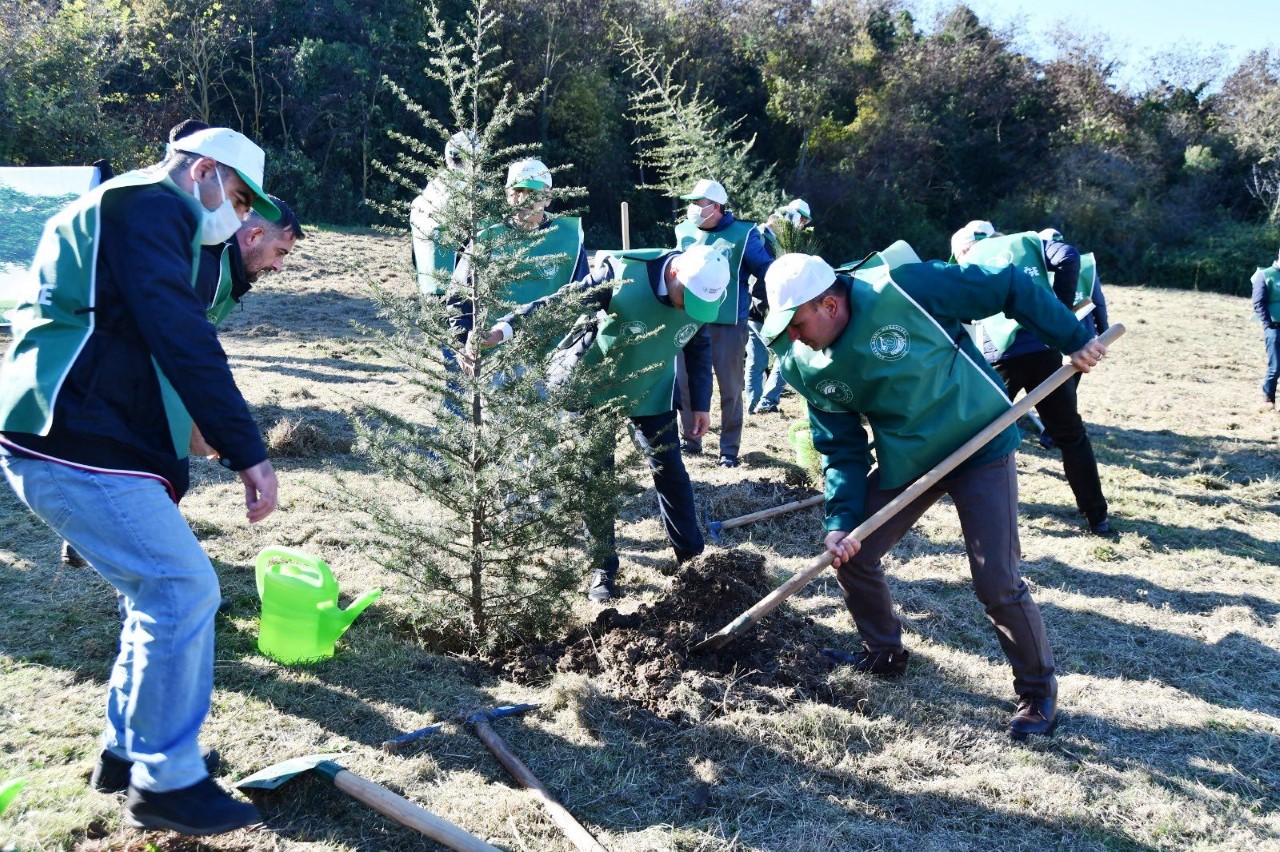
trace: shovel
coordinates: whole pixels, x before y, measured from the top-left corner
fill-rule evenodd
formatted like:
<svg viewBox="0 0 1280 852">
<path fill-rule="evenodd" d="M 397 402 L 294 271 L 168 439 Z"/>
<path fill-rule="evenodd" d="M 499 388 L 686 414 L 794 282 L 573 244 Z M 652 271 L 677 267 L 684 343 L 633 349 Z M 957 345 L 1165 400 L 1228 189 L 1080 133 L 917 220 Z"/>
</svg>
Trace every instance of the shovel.
<svg viewBox="0 0 1280 852">
<path fill-rule="evenodd" d="M 236 788 L 273 790 L 298 775 L 314 770 L 316 774 L 347 794 L 401 824 L 414 829 L 444 845 L 461 852 L 500 852 L 495 847 L 379 785 L 352 773 L 328 758 L 337 755 L 311 755 L 288 760 L 270 766 L 238 782 Z"/>
<path fill-rule="evenodd" d="M 909 486 L 880 510 L 849 534 L 860 542 L 917 498 L 1007 427 L 1015 422 L 1046 396 L 1076 374 L 1077 370 L 1069 365 L 1064 365 L 953 453 Z M 691 647 L 691 653 L 718 650 L 749 630 L 765 616 L 831 565 L 834 554 L 827 551 L 729 624 Z M 1124 325 L 1116 323 L 1098 338 L 1107 347 L 1125 332 Z"/>
</svg>

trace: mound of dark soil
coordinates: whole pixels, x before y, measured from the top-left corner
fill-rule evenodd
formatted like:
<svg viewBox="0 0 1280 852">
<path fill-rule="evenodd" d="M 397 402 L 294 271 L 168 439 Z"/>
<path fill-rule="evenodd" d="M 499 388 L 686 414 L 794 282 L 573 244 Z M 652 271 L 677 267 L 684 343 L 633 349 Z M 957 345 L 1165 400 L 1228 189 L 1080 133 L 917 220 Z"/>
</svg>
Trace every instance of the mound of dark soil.
<svg viewBox="0 0 1280 852">
<path fill-rule="evenodd" d="M 553 671 L 585 673 L 608 692 L 672 721 L 692 721 L 747 705 L 755 710 L 780 709 L 798 700 L 812 700 L 843 706 L 856 707 L 859 697 L 833 685 L 829 666 L 819 652 L 819 640 L 810 637 L 812 621 L 783 606 L 769 614 L 751 631 L 715 652 L 692 653 L 691 646 L 723 627 L 771 591 L 762 556 L 743 550 L 723 550 L 704 554 L 682 566 L 667 597 L 626 616 L 611 608 L 603 610 L 591 626 L 551 645 L 520 650 L 497 662 L 502 674 L 523 682 L 537 681 Z"/>
</svg>

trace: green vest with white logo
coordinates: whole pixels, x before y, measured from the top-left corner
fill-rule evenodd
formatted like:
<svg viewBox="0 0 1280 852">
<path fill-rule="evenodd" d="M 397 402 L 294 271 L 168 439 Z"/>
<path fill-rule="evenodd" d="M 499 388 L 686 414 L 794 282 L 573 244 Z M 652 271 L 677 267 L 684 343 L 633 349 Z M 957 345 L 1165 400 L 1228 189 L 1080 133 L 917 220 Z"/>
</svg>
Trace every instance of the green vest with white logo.
<svg viewBox="0 0 1280 852">
<path fill-rule="evenodd" d="M 1001 268 L 1011 265 L 1019 267 L 1038 284 L 1053 289 L 1044 254 L 1043 243 L 1035 232 L 1024 232 L 1016 234 L 985 239 L 976 242 L 963 261 L 964 265 L 974 264 L 995 268 Z M 1003 353 L 1011 344 L 1022 325 L 1001 313 L 974 322 L 970 332 L 980 350 L 984 349 L 983 336 L 991 341 L 997 351 Z"/>
<path fill-rule="evenodd" d="M 1073 307 L 1086 299 L 1091 299 L 1093 292 L 1094 285 L 1097 279 L 1096 259 L 1093 252 L 1081 254 L 1081 265 L 1074 299 Z"/>
<path fill-rule="evenodd" d="M 724 300 L 713 324 L 736 325 L 739 317 L 739 300 L 741 295 L 740 272 L 747 239 L 753 227 L 753 223 L 737 220 L 721 231 L 703 231 L 687 219 L 678 223 L 675 227 L 678 249 L 683 251 L 694 245 L 710 245 L 723 253 L 728 261 L 730 277 Z"/>
<path fill-rule="evenodd" d="M 95 333 L 96 281 L 96 241 L 99 237 L 101 201 L 109 192 L 161 183 L 167 186 L 199 213 L 199 203 L 158 171 L 133 171 L 114 178 L 91 190 L 48 221 L 38 246 L 23 299 L 13 311 L 12 340 L 0 371 L 0 430 L 47 436 L 52 425 L 58 393 L 89 338 Z M 178 395 L 153 359 L 176 457 L 187 457 L 193 423 Z M 200 233 L 198 227 L 191 246 L 191 284 L 194 288 L 200 250 Z"/>
<path fill-rule="evenodd" d="M 606 389 L 593 402 L 623 400 L 629 416 L 637 417 L 664 413 L 673 409 L 677 354 L 702 326 L 683 310 L 660 302 L 650 285 L 646 262 L 668 253 L 667 248 L 626 251 L 613 261 L 620 283 L 615 286 L 608 311 L 608 319 L 601 324 L 595 342 L 582 359 L 588 364 L 598 364 L 608 358 L 612 363 Z"/>
<path fill-rule="evenodd" d="M 781 336 L 773 343 L 787 381 L 801 392 L 813 408 L 834 412 L 862 413 L 872 427 L 882 488 L 891 489 L 906 485 L 939 463 L 1008 409 L 1010 404 L 1002 386 L 945 332 L 943 328 L 893 281 L 891 260 L 878 255 L 844 279 L 850 284 L 850 323 L 829 349 L 819 352 Z"/>
<path fill-rule="evenodd" d="M 232 295 L 233 283 L 231 268 L 231 251 L 229 247 L 221 251 L 219 263 L 219 278 L 214 296 L 206 310 L 206 316 L 209 322 L 216 326 L 220 324 L 233 309 L 238 304 Z"/>
<path fill-rule="evenodd" d="M 1272 322 L 1280 322 L 1280 270 L 1273 266 L 1257 269 L 1263 276 L 1265 283 L 1265 294 L 1269 317 Z"/>
<path fill-rule="evenodd" d="M 582 221 L 576 217 L 562 217 L 553 220 L 545 227 L 537 231 L 537 239 L 530 245 L 522 263 L 520 279 L 508 285 L 505 292 L 499 294 L 503 299 L 516 305 L 523 305 L 552 294 L 571 281 L 583 244 Z M 505 236 L 512 227 L 506 223 L 492 226 L 481 233 L 480 238 Z"/>
</svg>

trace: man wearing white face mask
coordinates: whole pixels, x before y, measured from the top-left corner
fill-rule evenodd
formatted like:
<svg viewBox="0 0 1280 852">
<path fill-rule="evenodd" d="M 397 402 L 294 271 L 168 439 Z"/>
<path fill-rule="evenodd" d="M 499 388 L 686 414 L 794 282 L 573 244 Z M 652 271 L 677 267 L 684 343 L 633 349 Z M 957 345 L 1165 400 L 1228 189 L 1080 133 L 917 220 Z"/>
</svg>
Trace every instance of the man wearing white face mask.
<svg viewBox="0 0 1280 852">
<path fill-rule="evenodd" d="M 275 509 L 277 481 L 256 426 L 231 376 L 224 353 L 193 286 L 201 244 L 215 245 L 232 237 L 251 208 L 271 222 L 280 214 L 261 188 L 265 155 L 245 136 L 225 128 L 207 128 L 176 141 L 161 164 L 113 178 L 76 201 L 48 221 L 29 274 L 23 301 L 14 311 L 13 341 L 0 366 L 0 467 L 19 498 L 90 562 L 120 593 L 124 619 L 118 655 L 109 682 L 104 750 L 94 775 L 127 766 L 126 824 L 199 835 L 229 831 L 259 821 L 255 808 L 232 798 L 209 778 L 196 736 L 211 704 L 214 620 L 220 596 L 213 568 L 176 506 L 189 484 L 187 457 L 193 422 L 245 485 L 246 516 L 252 524 Z"/>
<path fill-rule="evenodd" d="M 685 220 L 675 227 L 677 247 L 683 251 L 695 245 L 709 245 L 722 252 L 728 260 L 731 273 L 729 290 L 716 318 L 709 325 L 712 341 L 713 370 L 720 397 L 720 466 L 737 468 L 744 416 L 745 360 L 749 335 L 748 316 L 751 300 L 747 282 L 754 276 L 759 283 L 759 296 L 764 297 L 764 277 L 772 259 L 754 223 L 737 219 L 727 208 L 728 196 L 723 186 L 715 180 L 703 179 L 698 182 L 692 191 L 680 198 L 689 202 Z M 682 451 L 690 455 L 701 454 L 701 438 L 693 433 L 694 413 L 690 406 L 684 363 L 682 358 L 678 365 Z"/>
</svg>

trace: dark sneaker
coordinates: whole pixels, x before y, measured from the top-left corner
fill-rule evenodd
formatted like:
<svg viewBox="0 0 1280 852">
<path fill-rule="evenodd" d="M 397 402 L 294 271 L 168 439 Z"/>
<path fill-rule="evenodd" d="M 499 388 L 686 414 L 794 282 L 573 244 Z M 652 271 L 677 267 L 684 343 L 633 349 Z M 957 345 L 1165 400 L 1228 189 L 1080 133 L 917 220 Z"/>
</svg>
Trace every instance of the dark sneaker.
<svg viewBox="0 0 1280 852">
<path fill-rule="evenodd" d="M 780 410 L 778 404 L 767 400 L 757 405 L 753 413 L 758 414 L 776 413 Z"/>
<path fill-rule="evenodd" d="M 851 666 L 855 671 L 882 677 L 898 677 L 904 673 L 910 653 L 904 649 L 895 651 L 872 651 L 864 646 L 864 650 L 856 653 L 851 653 L 842 649 L 830 648 L 822 648 L 821 653 L 836 664 Z"/>
<path fill-rule="evenodd" d="M 1099 536 L 1108 537 L 1113 535 L 1113 529 L 1106 515 L 1103 515 L 1100 519 L 1088 521 L 1090 533 Z"/>
<path fill-rule="evenodd" d="M 195 836 L 218 834 L 255 824 L 262 820 L 254 805 L 236 800 L 209 777 L 191 786 L 173 791 L 157 792 L 141 791 L 131 786 L 128 790 L 124 822 L 128 827 L 176 831 L 181 834 Z"/>
<path fill-rule="evenodd" d="M 690 441 L 682 441 L 680 447 L 682 454 L 686 456 L 694 456 L 702 454 L 702 448 L 700 444 L 697 444 Z"/>
<path fill-rule="evenodd" d="M 1031 735 L 1048 736 L 1052 734 L 1058 721 L 1055 696 L 1035 697 L 1021 697 L 1016 713 L 1009 722 L 1009 736 L 1015 740 L 1024 740 Z"/>
<path fill-rule="evenodd" d="M 90 786 L 96 791 L 107 794 L 125 792 L 129 785 L 132 762 L 103 749 L 90 777 Z M 213 748 L 203 748 L 201 752 L 205 766 L 210 775 L 216 775 L 220 765 L 220 754 Z"/>
<path fill-rule="evenodd" d="M 589 600 L 599 603 L 607 602 L 615 597 L 614 577 L 611 573 L 602 569 L 596 569 L 592 574 L 591 581 L 588 591 Z"/>
<path fill-rule="evenodd" d="M 737 456 L 729 455 L 721 455 L 719 461 L 719 466 L 727 468 L 734 468 L 738 467 L 740 463 Z"/>
<path fill-rule="evenodd" d="M 84 568 L 89 566 L 87 562 L 68 542 L 63 541 L 61 547 L 61 562 L 69 567 L 78 568 Z"/>
</svg>

